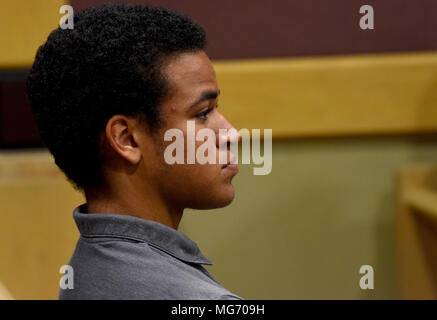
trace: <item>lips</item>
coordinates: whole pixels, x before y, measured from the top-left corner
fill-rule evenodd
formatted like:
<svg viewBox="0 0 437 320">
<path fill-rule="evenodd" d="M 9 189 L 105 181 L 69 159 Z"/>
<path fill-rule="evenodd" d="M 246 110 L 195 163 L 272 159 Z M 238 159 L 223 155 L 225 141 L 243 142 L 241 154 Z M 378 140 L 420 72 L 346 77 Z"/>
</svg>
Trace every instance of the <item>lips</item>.
<svg viewBox="0 0 437 320">
<path fill-rule="evenodd" d="M 234 153 L 230 152 L 230 159 L 228 163 L 223 165 L 222 168 L 222 170 L 226 170 L 228 172 L 235 174 L 237 174 L 239 170 L 238 167 L 237 161 L 237 157 Z"/>
<path fill-rule="evenodd" d="M 236 164 L 232 164 L 230 163 L 225 165 L 221 168 L 224 170 L 231 171 L 229 172 L 234 172 L 235 174 L 238 173 L 239 169 L 238 170 L 238 165 Z"/>
</svg>

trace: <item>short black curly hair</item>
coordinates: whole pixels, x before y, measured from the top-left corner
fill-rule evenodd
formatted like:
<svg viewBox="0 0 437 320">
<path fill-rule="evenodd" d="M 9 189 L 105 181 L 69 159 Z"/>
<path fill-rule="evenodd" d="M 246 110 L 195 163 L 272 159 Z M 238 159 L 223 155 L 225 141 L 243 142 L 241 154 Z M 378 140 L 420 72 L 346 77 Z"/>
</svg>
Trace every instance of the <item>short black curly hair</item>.
<svg viewBox="0 0 437 320">
<path fill-rule="evenodd" d="M 139 117 L 147 127 L 153 130 L 162 124 L 159 112 L 159 102 L 169 94 L 169 86 L 161 70 L 166 61 L 176 54 L 206 49 L 206 37 L 204 29 L 185 16 L 168 9 L 149 6 L 120 4 L 106 4 L 101 6 L 84 9 L 74 15 L 74 30 L 58 28 L 51 33 L 46 42 L 39 49 L 27 80 L 28 94 L 33 113 L 42 139 L 54 157 L 55 162 L 77 189 L 83 189 L 103 185 L 103 176 L 101 170 L 102 159 L 99 147 L 99 137 L 109 119 L 116 114 Z"/>
</svg>

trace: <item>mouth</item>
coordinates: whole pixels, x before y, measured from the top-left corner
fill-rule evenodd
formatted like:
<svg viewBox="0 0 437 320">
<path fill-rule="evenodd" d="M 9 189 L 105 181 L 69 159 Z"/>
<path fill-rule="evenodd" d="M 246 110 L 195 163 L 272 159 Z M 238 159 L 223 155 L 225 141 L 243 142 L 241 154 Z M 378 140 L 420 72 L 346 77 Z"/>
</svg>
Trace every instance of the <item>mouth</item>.
<svg viewBox="0 0 437 320">
<path fill-rule="evenodd" d="M 225 170 L 233 173 L 236 174 L 239 172 L 238 166 L 237 164 L 233 164 L 229 163 L 227 164 L 223 166 L 222 165 L 222 170 Z"/>
<path fill-rule="evenodd" d="M 227 163 L 222 166 L 222 170 L 229 173 L 233 175 L 235 175 L 239 172 L 236 155 L 231 152 L 230 153 L 230 159 Z"/>
</svg>

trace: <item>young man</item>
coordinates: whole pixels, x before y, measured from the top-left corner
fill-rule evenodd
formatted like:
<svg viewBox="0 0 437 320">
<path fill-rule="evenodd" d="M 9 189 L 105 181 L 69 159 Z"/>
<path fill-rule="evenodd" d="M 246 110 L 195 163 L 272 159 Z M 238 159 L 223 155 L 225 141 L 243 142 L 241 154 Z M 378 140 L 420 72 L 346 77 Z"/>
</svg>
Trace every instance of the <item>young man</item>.
<svg viewBox="0 0 437 320">
<path fill-rule="evenodd" d="M 206 40 L 204 30 L 188 18 L 167 9 L 135 5 L 105 5 L 83 10 L 74 16 L 74 30 L 55 29 L 38 52 L 28 79 L 28 90 L 33 112 L 42 138 L 54 157 L 56 163 L 72 183 L 85 194 L 87 203 L 75 209 L 73 215 L 81 235 L 69 264 L 74 269 L 74 289 L 60 289 L 60 299 L 241 299 L 221 286 L 203 266 L 212 263 L 199 252 L 197 245 L 177 230 L 185 208 L 208 209 L 226 206 L 233 200 L 234 190 L 231 181 L 237 170 L 234 164 L 168 164 L 164 158 L 164 150 L 171 142 L 164 141 L 165 132 L 170 129 L 180 129 L 187 138 L 187 121 L 194 121 L 196 131 L 205 128 L 212 129 L 217 136 L 216 145 L 218 151 L 222 140 L 228 146 L 239 137 L 219 137 L 219 129 L 231 129 L 231 125 L 217 110 L 219 89 L 213 67 L 205 52 Z"/>
</svg>

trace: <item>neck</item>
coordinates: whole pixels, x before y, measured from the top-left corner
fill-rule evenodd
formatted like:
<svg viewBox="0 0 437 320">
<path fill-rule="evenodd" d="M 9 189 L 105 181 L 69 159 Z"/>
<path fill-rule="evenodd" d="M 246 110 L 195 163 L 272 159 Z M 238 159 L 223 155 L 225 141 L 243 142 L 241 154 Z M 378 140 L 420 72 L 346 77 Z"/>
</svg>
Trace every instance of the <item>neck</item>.
<svg viewBox="0 0 437 320">
<path fill-rule="evenodd" d="M 154 221 L 168 226 L 177 230 L 183 214 L 183 209 L 177 209 L 169 207 L 167 203 L 152 190 L 146 190 L 142 189 L 140 192 L 130 184 L 123 184 L 119 183 L 117 188 L 112 188 L 109 190 L 86 190 L 85 195 L 89 213 L 101 213 L 124 214 Z"/>
</svg>

